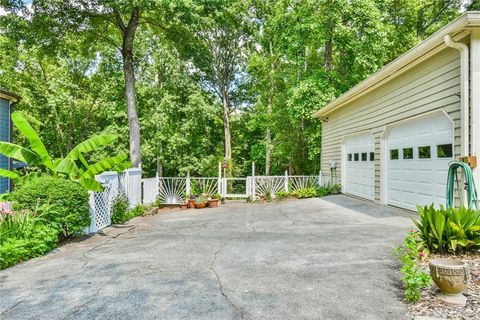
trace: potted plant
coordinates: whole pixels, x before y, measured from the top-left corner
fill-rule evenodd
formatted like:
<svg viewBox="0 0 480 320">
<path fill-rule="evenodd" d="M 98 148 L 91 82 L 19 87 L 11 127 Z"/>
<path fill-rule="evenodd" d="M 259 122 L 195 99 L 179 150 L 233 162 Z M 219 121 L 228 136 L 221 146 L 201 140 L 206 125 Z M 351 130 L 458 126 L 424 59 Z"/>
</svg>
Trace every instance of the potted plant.
<svg viewBox="0 0 480 320">
<path fill-rule="evenodd" d="M 218 207 L 219 200 L 222 198 L 220 194 L 214 194 L 208 201 L 208 206 L 212 208 L 214 208 Z"/>
<path fill-rule="evenodd" d="M 189 206 L 188 202 L 182 202 L 180 205 L 180 209 L 183 210 L 187 210 L 188 208 L 188 204 Z"/>
<path fill-rule="evenodd" d="M 191 209 L 195 208 L 195 197 L 194 195 L 190 195 L 186 198 L 188 198 L 188 208 L 192 208 Z"/>
<path fill-rule="evenodd" d="M 208 203 L 208 199 L 206 197 L 200 196 L 195 199 L 195 208 L 198 209 L 206 208 L 206 207 Z"/>
</svg>

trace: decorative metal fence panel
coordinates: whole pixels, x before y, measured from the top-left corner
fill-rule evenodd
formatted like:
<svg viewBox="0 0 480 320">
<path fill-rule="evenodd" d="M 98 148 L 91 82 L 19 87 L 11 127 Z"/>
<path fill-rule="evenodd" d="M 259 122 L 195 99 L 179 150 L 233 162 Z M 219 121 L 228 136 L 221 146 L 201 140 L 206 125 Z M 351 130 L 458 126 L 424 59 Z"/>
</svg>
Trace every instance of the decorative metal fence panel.
<svg viewBox="0 0 480 320">
<path fill-rule="evenodd" d="M 189 194 L 207 194 L 208 196 L 212 196 L 220 192 L 221 182 L 220 184 L 219 178 L 213 178 L 197 177 L 193 177 L 191 178 L 190 179 L 190 189 Z"/>
<path fill-rule="evenodd" d="M 160 203 L 167 204 L 179 204 L 186 200 L 187 188 L 187 178 L 181 178 L 169 177 L 165 178 L 163 177 L 158 179 L 158 199 Z"/>
<path fill-rule="evenodd" d="M 297 191 L 301 189 L 309 188 L 314 187 L 321 185 L 321 179 L 317 176 L 288 176 L 288 190 L 291 192 Z"/>
<path fill-rule="evenodd" d="M 251 178 L 254 184 L 254 193 L 252 193 L 253 199 L 258 197 L 265 196 L 269 195 L 275 197 L 276 193 L 280 191 L 286 191 L 286 178 L 283 176 L 256 176 Z"/>
</svg>

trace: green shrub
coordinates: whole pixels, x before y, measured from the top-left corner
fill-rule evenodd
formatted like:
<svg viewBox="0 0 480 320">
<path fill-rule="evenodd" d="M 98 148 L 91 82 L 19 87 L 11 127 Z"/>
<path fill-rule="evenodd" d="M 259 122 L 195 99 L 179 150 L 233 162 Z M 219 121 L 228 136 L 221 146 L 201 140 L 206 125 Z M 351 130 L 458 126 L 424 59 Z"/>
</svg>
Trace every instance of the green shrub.
<svg viewBox="0 0 480 320">
<path fill-rule="evenodd" d="M 127 210 L 128 212 L 128 198 L 123 194 L 119 194 L 113 201 L 111 211 L 111 222 L 114 224 L 119 224 L 128 221 Z"/>
<path fill-rule="evenodd" d="M 284 191 L 278 191 L 275 195 L 277 200 L 284 200 L 292 197 L 291 193 Z"/>
<path fill-rule="evenodd" d="M 432 206 L 418 207 L 419 220 L 413 219 L 419 230 L 422 241 L 420 245 L 432 252 L 438 252 L 442 253 L 449 252 L 458 253 L 480 249 L 480 211 L 463 208 L 448 208 L 440 207 L 440 209 L 436 209 Z"/>
<path fill-rule="evenodd" d="M 291 193 L 293 197 L 300 199 L 306 198 L 310 198 L 315 197 L 317 193 L 315 188 L 311 187 L 312 188 L 303 188 L 295 191 Z"/>
<path fill-rule="evenodd" d="M 11 198 L 14 203 L 14 210 L 20 210 L 27 209 L 36 212 L 49 222 L 59 226 L 60 233 L 62 238 L 69 238 L 78 234 L 82 233 L 83 229 L 90 225 L 90 217 L 88 199 L 88 192 L 80 185 L 72 181 L 62 178 L 58 178 L 47 176 L 42 176 L 26 182 L 11 194 Z"/>
<path fill-rule="evenodd" d="M 411 232 L 407 234 L 402 246 L 397 248 L 395 251 L 402 263 L 400 271 L 403 275 L 402 279 L 405 289 L 405 295 L 407 302 L 413 302 L 418 301 L 421 295 L 421 289 L 430 286 L 431 282 L 430 276 L 426 273 L 423 270 L 419 265 L 420 258 L 424 256 L 424 252 L 419 251 L 419 244 L 420 242 L 418 232 Z"/>
<path fill-rule="evenodd" d="M 317 197 L 321 197 L 334 194 L 339 194 L 341 190 L 341 186 L 339 185 L 334 185 L 330 186 L 322 187 L 317 187 L 316 190 L 316 195 Z"/>
<path fill-rule="evenodd" d="M 29 210 L 12 214 L 4 214 L 0 215 L 0 269 L 3 269 L 25 260 L 42 255 L 56 247 L 58 243 L 59 230 L 55 224 L 47 223 L 44 219 L 34 216 Z"/>
<path fill-rule="evenodd" d="M 142 216 L 145 212 L 145 207 L 142 205 L 138 205 L 128 211 L 128 200 L 125 195 L 119 195 L 114 201 L 112 207 L 112 211 L 111 222 L 114 224 L 121 224 L 126 222 L 133 218 L 138 216 Z"/>
</svg>

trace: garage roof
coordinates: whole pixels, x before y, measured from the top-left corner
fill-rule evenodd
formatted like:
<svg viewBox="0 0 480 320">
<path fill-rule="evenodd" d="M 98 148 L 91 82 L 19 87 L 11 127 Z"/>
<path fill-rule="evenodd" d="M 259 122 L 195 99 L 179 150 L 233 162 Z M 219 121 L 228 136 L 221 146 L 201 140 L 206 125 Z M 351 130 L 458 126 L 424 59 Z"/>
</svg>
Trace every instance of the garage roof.
<svg viewBox="0 0 480 320">
<path fill-rule="evenodd" d="M 422 61 L 446 47 L 443 39 L 445 35 L 450 34 L 456 41 L 462 38 L 468 33 L 468 29 L 480 27 L 480 11 L 476 12 L 467 12 L 463 14 L 455 20 L 444 27 L 416 46 L 394 60 L 375 73 L 352 88 L 313 114 L 314 117 L 323 117 L 335 110 L 357 99 L 413 67 Z"/>
<path fill-rule="evenodd" d="M 21 99 L 20 96 L 5 90 L 1 88 L 0 89 L 0 98 L 3 98 L 8 100 L 12 100 L 19 101 Z"/>
</svg>

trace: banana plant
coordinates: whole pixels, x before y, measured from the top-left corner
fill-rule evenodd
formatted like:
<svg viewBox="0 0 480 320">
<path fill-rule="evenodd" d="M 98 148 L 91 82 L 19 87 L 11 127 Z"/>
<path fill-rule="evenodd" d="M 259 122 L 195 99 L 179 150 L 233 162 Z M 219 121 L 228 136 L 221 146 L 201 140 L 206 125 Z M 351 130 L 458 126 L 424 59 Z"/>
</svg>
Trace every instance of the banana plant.
<svg viewBox="0 0 480 320">
<path fill-rule="evenodd" d="M 82 142 L 72 149 L 64 158 L 58 159 L 53 159 L 49 154 L 45 146 L 39 136 L 22 114 L 16 111 L 11 114 L 12 122 L 19 131 L 29 141 L 29 148 L 8 142 L 0 141 L 0 154 L 13 159 L 23 162 L 36 169 L 36 171 L 25 174 L 11 170 L 0 169 L 0 176 L 9 178 L 16 182 L 20 182 L 41 175 L 47 174 L 53 176 L 58 176 L 65 177 L 78 182 L 88 190 L 95 191 L 103 191 L 102 185 L 95 180 L 95 176 L 107 170 L 122 171 L 131 166 L 128 157 L 125 153 L 121 153 L 115 156 L 105 158 L 93 164 L 89 164 L 85 159 L 84 154 L 94 151 L 104 146 L 109 145 L 118 140 L 118 135 L 112 134 L 104 134 L 95 136 Z"/>
</svg>

